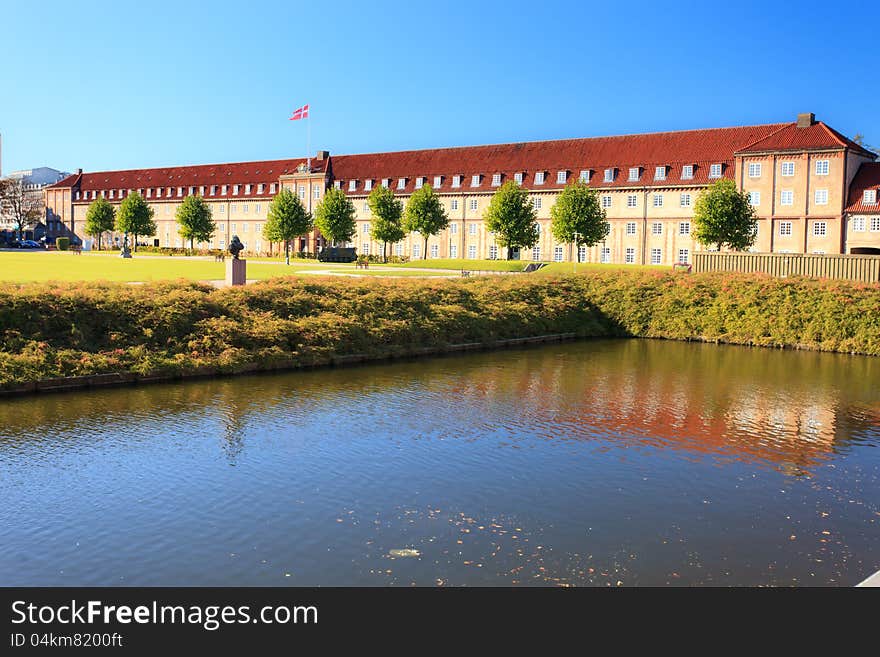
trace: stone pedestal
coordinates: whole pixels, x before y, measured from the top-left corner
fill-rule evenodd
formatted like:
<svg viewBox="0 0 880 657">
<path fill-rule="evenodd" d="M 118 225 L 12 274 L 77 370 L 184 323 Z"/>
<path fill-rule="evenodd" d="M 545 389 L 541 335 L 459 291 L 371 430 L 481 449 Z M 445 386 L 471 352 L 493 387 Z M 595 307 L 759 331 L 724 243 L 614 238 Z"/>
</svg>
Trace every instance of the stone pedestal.
<svg viewBox="0 0 880 657">
<path fill-rule="evenodd" d="M 228 259 L 226 263 L 226 277 L 225 281 L 227 286 L 238 286 L 246 284 L 246 259 Z"/>
</svg>

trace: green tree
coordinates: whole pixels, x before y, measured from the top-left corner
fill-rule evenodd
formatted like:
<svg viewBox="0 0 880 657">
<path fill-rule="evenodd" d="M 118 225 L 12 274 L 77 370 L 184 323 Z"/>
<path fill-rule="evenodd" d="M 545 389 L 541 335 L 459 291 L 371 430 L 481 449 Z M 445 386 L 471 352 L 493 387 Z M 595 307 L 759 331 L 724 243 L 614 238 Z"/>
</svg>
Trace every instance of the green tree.
<svg viewBox="0 0 880 657">
<path fill-rule="evenodd" d="M 407 203 L 403 225 L 404 230 L 411 232 L 419 232 L 424 238 L 424 250 L 423 259 L 427 259 L 428 241 L 430 237 L 438 234 L 448 226 L 449 220 L 444 207 L 430 185 L 424 185 L 423 187 L 414 191 Z"/>
<path fill-rule="evenodd" d="M 190 241 L 190 250 L 194 250 L 194 241 L 206 242 L 211 239 L 216 229 L 216 224 L 212 218 L 212 211 L 210 207 L 201 196 L 190 195 L 186 197 L 176 212 L 176 219 L 179 225 L 178 231 L 182 238 Z"/>
<path fill-rule="evenodd" d="M 403 239 L 406 234 L 402 225 L 403 203 L 395 197 L 394 191 L 388 187 L 380 186 L 373 189 L 368 198 L 368 204 L 372 215 L 371 234 L 372 238 L 383 243 L 383 261 L 387 262 L 387 244 L 397 242 Z"/>
<path fill-rule="evenodd" d="M 86 234 L 97 238 L 98 244 L 98 250 L 101 250 L 101 238 L 104 233 L 114 230 L 116 212 L 113 206 L 105 198 L 101 197 L 92 202 L 89 206 L 86 215 L 86 220 L 84 230 Z"/>
<path fill-rule="evenodd" d="M 558 243 L 573 243 L 577 251 L 577 259 L 580 260 L 580 246 L 593 246 L 606 238 L 610 231 L 610 226 L 606 219 L 605 210 L 601 208 L 598 193 L 582 181 L 575 181 L 564 188 L 551 209 L 551 233 Z"/>
<path fill-rule="evenodd" d="M 750 203 L 748 193 L 738 191 L 733 180 L 721 179 L 702 192 L 695 203 L 693 236 L 696 241 L 705 246 L 716 245 L 719 249 L 726 246 L 734 250 L 744 250 L 753 245 L 757 234 L 757 222 L 754 209 Z"/>
<path fill-rule="evenodd" d="M 313 227 L 312 218 L 304 206 L 300 198 L 289 189 L 284 188 L 274 197 L 269 206 L 267 221 L 263 229 L 263 235 L 272 242 L 283 242 L 285 246 L 285 263 L 290 265 L 290 240 L 300 237 L 308 233 Z"/>
<path fill-rule="evenodd" d="M 158 227 L 153 219 L 154 211 L 137 191 L 133 191 L 121 202 L 116 217 L 116 231 L 126 233 L 132 233 L 134 240 L 134 250 L 137 251 L 137 236 L 154 236 Z"/>
<path fill-rule="evenodd" d="M 355 220 L 356 212 L 353 204 L 341 189 L 331 188 L 326 193 L 323 199 L 316 209 L 315 224 L 325 238 L 333 243 L 350 241 L 356 233 L 356 224 Z"/>
<path fill-rule="evenodd" d="M 536 222 L 537 214 L 533 204 L 530 199 L 527 191 L 514 181 L 507 181 L 495 192 L 484 215 L 484 220 L 486 228 L 497 235 L 497 241 L 502 247 L 506 247 L 508 260 L 512 259 L 513 250 L 518 247 L 528 248 L 536 244 L 539 238 L 538 226 Z"/>
</svg>

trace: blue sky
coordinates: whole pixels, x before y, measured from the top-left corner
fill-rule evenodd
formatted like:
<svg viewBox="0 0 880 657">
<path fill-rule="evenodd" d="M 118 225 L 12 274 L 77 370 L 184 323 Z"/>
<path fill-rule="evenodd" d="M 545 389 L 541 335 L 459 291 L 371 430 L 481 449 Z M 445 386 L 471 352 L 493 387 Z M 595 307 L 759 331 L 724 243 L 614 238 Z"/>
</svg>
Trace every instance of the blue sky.
<svg viewBox="0 0 880 657">
<path fill-rule="evenodd" d="M 863 133 L 869 144 L 880 145 L 880 53 L 875 2 L 846 1 L 845 23 L 825 2 L 735 2 L 517 2 L 348 3 L 344 2 L 84 2 L 41 2 L 39 15 L 25 2 L 7 3 L 0 24 L 0 113 L 4 171 L 35 166 L 92 170 L 304 156 L 307 127 L 287 120 L 292 109 L 307 102 L 312 106 L 311 149 L 347 153 L 643 132 L 793 120 L 797 112 L 810 111 L 846 134 Z"/>
</svg>

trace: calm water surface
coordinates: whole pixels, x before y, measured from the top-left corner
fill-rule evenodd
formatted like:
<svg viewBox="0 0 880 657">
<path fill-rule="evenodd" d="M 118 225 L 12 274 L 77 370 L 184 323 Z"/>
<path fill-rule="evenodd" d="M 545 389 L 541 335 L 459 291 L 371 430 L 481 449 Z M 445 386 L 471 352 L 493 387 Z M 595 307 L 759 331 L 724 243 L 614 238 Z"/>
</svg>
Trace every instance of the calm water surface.
<svg viewBox="0 0 880 657">
<path fill-rule="evenodd" d="M 880 567 L 880 359 L 654 341 L 591 342 L 373 366 L 0 400 L 0 585 L 761 585 L 853 585 Z M 418 550 L 419 556 L 392 556 L 391 550 Z"/>
</svg>

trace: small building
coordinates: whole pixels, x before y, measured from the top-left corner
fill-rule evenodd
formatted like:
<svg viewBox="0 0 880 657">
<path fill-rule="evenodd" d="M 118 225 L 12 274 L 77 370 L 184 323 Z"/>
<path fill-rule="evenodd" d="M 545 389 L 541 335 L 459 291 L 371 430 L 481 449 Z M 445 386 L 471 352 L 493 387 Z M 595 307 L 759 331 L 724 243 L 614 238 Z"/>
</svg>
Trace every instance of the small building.
<svg viewBox="0 0 880 657">
<path fill-rule="evenodd" d="M 850 187 L 848 203 L 846 210 L 847 237 L 846 241 L 847 253 L 880 255 L 880 162 L 861 163 Z"/>
</svg>

